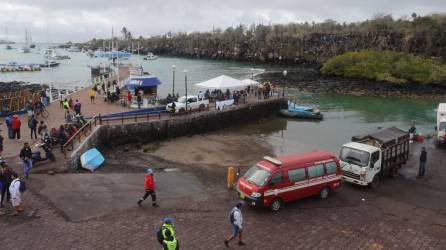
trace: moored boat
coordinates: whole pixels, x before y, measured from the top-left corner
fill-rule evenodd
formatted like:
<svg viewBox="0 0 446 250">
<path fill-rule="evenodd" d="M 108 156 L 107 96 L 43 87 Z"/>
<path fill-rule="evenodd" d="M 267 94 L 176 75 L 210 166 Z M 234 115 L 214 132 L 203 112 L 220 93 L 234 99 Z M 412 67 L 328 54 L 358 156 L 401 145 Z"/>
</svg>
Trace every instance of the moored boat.
<svg viewBox="0 0 446 250">
<path fill-rule="evenodd" d="M 310 119 L 321 120 L 323 119 L 323 115 L 321 113 L 319 109 L 310 107 L 300 106 L 297 105 L 291 102 L 288 103 L 288 108 L 286 109 L 282 109 L 278 112 L 282 115 L 288 117 L 295 118 Z"/>
<path fill-rule="evenodd" d="M 159 57 L 155 55 L 151 52 L 149 52 L 145 57 L 144 55 L 143 60 L 154 60 L 158 58 Z"/>
<path fill-rule="evenodd" d="M 49 68 L 56 67 L 60 65 L 60 63 L 55 61 L 46 61 L 42 64 L 40 64 L 40 67 L 45 68 Z"/>
</svg>

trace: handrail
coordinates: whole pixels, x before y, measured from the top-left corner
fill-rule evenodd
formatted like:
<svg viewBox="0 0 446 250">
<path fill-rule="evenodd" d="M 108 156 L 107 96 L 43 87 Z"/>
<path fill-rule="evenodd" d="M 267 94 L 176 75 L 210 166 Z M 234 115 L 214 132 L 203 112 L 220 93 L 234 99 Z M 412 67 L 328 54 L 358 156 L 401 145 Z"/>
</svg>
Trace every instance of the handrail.
<svg viewBox="0 0 446 250">
<path fill-rule="evenodd" d="M 71 145 L 71 149 L 72 151 L 74 147 L 74 143 L 75 139 L 78 139 L 80 143 L 80 141 L 82 136 L 82 132 L 85 136 L 87 133 L 87 129 L 90 131 L 92 131 L 92 127 L 97 125 L 97 116 L 94 116 L 85 124 L 78 130 L 76 131 L 74 135 L 70 137 L 67 141 L 62 147 L 63 152 L 66 159 L 66 153 L 69 145 Z"/>
</svg>

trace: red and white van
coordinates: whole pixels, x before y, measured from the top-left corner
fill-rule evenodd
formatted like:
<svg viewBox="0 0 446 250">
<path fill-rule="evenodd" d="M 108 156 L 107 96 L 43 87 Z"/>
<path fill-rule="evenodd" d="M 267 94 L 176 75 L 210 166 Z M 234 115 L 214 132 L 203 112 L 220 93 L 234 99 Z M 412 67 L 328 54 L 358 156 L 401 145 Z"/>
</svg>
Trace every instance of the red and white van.
<svg viewBox="0 0 446 250">
<path fill-rule="evenodd" d="M 237 191 L 240 198 L 252 206 L 261 207 L 268 207 L 273 211 L 278 211 L 281 207 L 283 203 L 318 194 L 323 199 L 327 198 L 331 191 L 340 187 L 342 174 L 340 167 L 339 161 L 335 155 L 326 151 L 314 151 L 301 154 L 297 154 L 273 158 L 265 156 L 263 160 L 250 168 L 243 176 L 239 178 L 237 185 Z"/>
</svg>

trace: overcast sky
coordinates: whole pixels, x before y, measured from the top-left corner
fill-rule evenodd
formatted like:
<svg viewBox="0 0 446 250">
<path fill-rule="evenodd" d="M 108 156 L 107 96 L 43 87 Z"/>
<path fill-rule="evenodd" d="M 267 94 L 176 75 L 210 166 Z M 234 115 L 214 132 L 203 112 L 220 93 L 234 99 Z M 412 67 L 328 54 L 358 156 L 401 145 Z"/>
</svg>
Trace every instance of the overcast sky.
<svg viewBox="0 0 446 250">
<path fill-rule="evenodd" d="M 256 23 L 280 23 L 312 21 L 318 22 L 328 19 L 333 19 L 340 22 L 353 22 L 368 19 L 379 13 L 392 14 L 396 19 L 404 15 L 409 16 L 414 12 L 420 15 L 427 15 L 433 13 L 446 12 L 446 0 L 0 0 L 0 39 L 5 38 L 5 27 L 7 27 L 9 39 L 19 42 L 24 42 L 25 27 L 29 30 L 34 41 L 47 42 L 85 41 L 95 37 L 102 38 L 111 36 L 112 26 L 117 34 L 124 25 L 136 36 L 145 36 L 163 34 L 169 31 L 203 31 L 210 30 L 214 27 L 224 28 L 232 25 Z"/>
</svg>

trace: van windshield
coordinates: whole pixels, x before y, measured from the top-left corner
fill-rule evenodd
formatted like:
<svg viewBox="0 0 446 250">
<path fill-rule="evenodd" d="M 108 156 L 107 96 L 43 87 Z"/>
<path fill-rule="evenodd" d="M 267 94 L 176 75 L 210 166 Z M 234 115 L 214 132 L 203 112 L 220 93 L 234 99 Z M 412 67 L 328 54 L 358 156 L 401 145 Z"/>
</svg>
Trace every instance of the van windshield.
<svg viewBox="0 0 446 250">
<path fill-rule="evenodd" d="M 256 165 L 254 165 L 245 173 L 244 178 L 249 182 L 258 186 L 263 186 L 271 174 L 270 172 L 264 169 L 259 167 Z"/>
<path fill-rule="evenodd" d="M 357 149 L 347 147 L 343 147 L 341 150 L 341 154 L 340 156 L 341 160 L 346 162 L 364 167 L 369 165 L 369 163 L 370 153 Z"/>
</svg>

